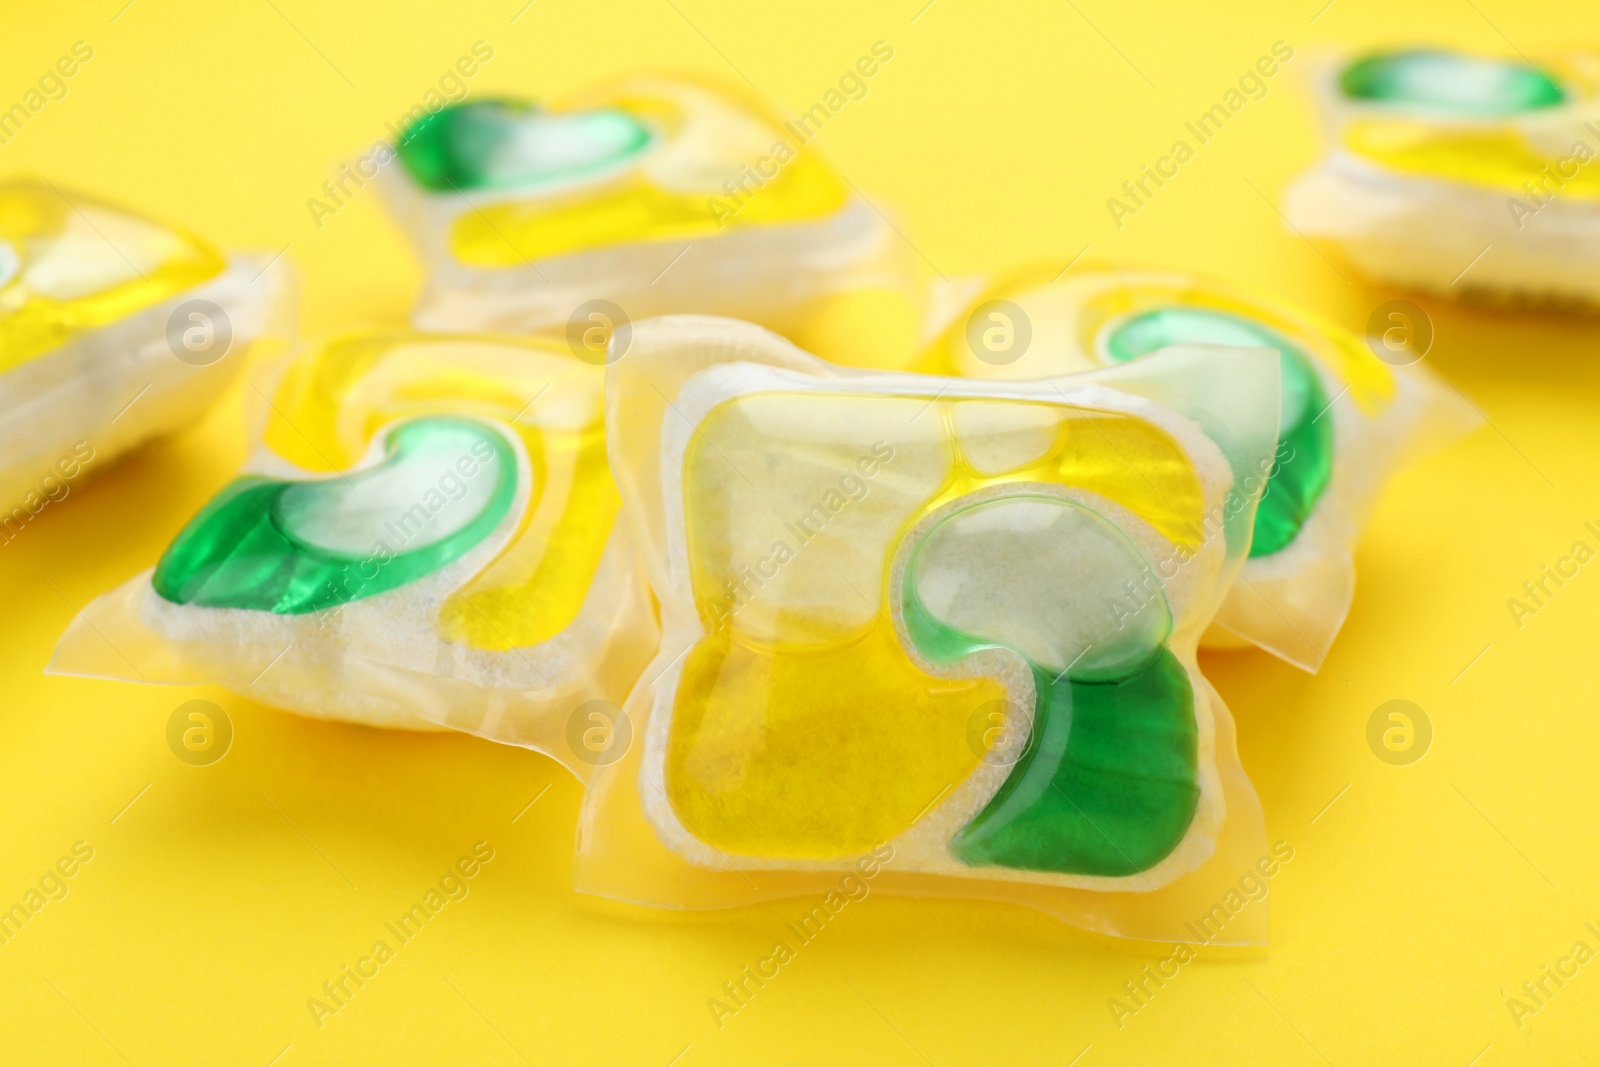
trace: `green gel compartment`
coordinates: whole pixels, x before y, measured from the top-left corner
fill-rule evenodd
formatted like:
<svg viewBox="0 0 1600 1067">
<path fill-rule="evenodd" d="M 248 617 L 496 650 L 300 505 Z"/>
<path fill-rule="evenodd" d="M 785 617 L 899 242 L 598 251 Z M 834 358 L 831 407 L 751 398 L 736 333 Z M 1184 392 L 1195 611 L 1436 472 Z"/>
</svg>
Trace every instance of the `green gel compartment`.
<svg viewBox="0 0 1600 1067">
<path fill-rule="evenodd" d="M 437 192 L 507 189 L 586 178 L 613 168 L 645 151 L 652 139 L 650 129 L 625 111 L 606 108 L 553 115 L 532 102 L 506 99 L 487 99 L 448 106 L 409 125 L 395 148 L 402 164 L 419 186 Z"/>
<path fill-rule="evenodd" d="M 369 468 L 307 482 L 248 476 L 238 478 L 214 497 L 176 537 L 156 567 L 152 583 L 159 596 L 178 604 L 300 614 L 326 609 L 393 589 L 438 570 L 479 544 L 504 519 L 516 496 L 517 460 L 510 443 L 490 426 L 468 419 L 442 417 L 411 420 L 393 428 L 384 439 L 384 459 Z"/>
<path fill-rule="evenodd" d="M 1250 555 L 1252 559 L 1276 553 L 1292 542 L 1310 516 L 1331 478 L 1334 446 L 1332 420 L 1322 417 L 1329 403 L 1324 389 L 1307 356 L 1279 333 L 1250 319 L 1220 310 L 1179 305 L 1148 310 L 1115 323 L 1104 343 L 1106 354 L 1115 362 L 1126 362 L 1171 344 L 1215 344 L 1275 348 L 1280 354 L 1281 407 L 1277 462 L 1256 511 Z"/>
<path fill-rule="evenodd" d="M 950 665 L 985 648 L 1011 648 L 1029 663 L 1037 692 L 1029 743 L 990 802 L 950 842 L 952 852 L 963 864 L 1119 878 L 1150 869 L 1177 848 L 1193 819 L 1199 797 L 1194 696 L 1186 671 L 1165 645 L 1173 623 L 1161 585 L 1135 545 L 1107 520 L 1083 505 L 1053 495 L 1020 495 L 993 499 L 952 512 L 927 531 L 911 551 L 903 581 L 904 618 L 912 644 L 931 662 Z"/>
<path fill-rule="evenodd" d="M 1352 62 L 1340 76 L 1340 87 L 1345 96 L 1355 100 L 1417 108 L 1446 114 L 1473 117 L 1510 115 L 1562 105 L 1568 98 L 1562 87 L 1545 73 L 1526 63 L 1462 55 L 1438 50 L 1419 49 L 1372 54 Z"/>
</svg>

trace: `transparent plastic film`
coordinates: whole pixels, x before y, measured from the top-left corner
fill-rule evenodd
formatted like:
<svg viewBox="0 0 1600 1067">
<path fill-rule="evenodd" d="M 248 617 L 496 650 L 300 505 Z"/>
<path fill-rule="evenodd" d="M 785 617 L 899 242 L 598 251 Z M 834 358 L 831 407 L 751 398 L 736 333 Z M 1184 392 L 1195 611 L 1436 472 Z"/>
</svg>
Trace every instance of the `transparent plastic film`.
<svg viewBox="0 0 1600 1067">
<path fill-rule="evenodd" d="M 0 180 L 0 529 L 0 541 L 13 538 L 65 483 L 108 467 L 113 459 L 149 440 L 191 426 L 234 380 L 258 337 L 284 329 L 283 268 L 269 270 L 269 260 L 252 256 L 227 257 L 198 238 L 44 179 Z"/>
<path fill-rule="evenodd" d="M 1245 556 L 1260 482 L 1233 473 L 1270 467 L 1276 426 L 1277 360 L 1262 350 L 1173 348 L 1142 365 L 1038 382 L 995 382 L 855 371 L 830 365 L 747 323 L 676 316 L 640 325 L 631 354 L 608 370 L 608 444 L 628 517 L 661 603 L 664 642 L 623 709 L 632 741 L 591 780 L 583 812 L 575 883 L 581 891 L 660 907 L 703 908 L 819 893 L 862 876 L 902 894 L 976 897 L 1025 904 L 1105 934 L 1193 941 L 1183 928 L 1266 850 L 1258 802 L 1238 765 L 1229 714 L 1194 666 L 1195 645 Z M 1264 919 L 1234 926 L 1224 940 L 1263 941 Z M 1239 385 L 1231 397 L 1212 387 L 1219 360 Z"/>
<path fill-rule="evenodd" d="M 1334 325 L 1225 285 L 1174 272 L 1086 264 L 1040 264 L 984 285 L 927 351 L 924 365 L 980 380 L 1007 381 L 1101 373 L 1115 366 L 1134 374 L 1147 367 L 1157 399 L 1163 399 L 1157 355 L 1176 345 L 1252 346 L 1274 353 L 1280 365 L 1277 437 L 1262 498 L 1252 521 L 1248 556 L 1202 644 L 1215 647 L 1256 645 L 1308 671 L 1320 668 L 1347 614 L 1354 593 L 1354 546 L 1371 505 L 1398 466 L 1465 433 L 1481 421 L 1467 402 L 1421 365 L 1397 366 L 1379 359 L 1362 339 Z M 1196 416 L 1215 436 L 1226 437 L 1227 421 L 1203 412 Z M 1225 395 L 1236 383 L 1219 368 L 1212 389 Z"/>
<path fill-rule="evenodd" d="M 656 646 L 654 612 L 618 512 L 620 501 L 606 467 L 602 372 L 549 343 L 478 335 L 432 335 L 390 331 L 349 335 L 315 347 L 288 364 L 263 391 L 259 448 L 251 463 L 182 529 L 154 568 L 89 605 L 60 640 L 52 671 L 172 683 L 209 682 L 302 714 L 382 726 L 455 729 L 546 751 L 583 777 L 591 765 L 568 742 L 568 720 L 587 700 L 620 701 Z"/>
<path fill-rule="evenodd" d="M 1593 164 L 1600 150 L 1600 54 L 1589 52 L 1490 55 L 1415 46 L 1324 58 L 1314 66 L 1314 90 L 1327 143 L 1327 156 L 1291 184 L 1285 194 L 1285 214 L 1298 231 L 1332 246 L 1365 274 L 1389 284 L 1497 304 L 1592 310 L 1600 298 L 1600 256 L 1594 239 L 1600 230 L 1600 172 Z"/>
<path fill-rule="evenodd" d="M 529 99 L 474 99 L 445 107 L 418 120 L 397 140 L 397 159 L 382 169 L 389 203 L 428 267 L 431 278 L 414 316 L 429 329 L 487 329 L 560 333 L 598 306 L 615 322 L 677 312 L 727 315 L 754 321 L 843 364 L 905 367 L 916 353 L 923 300 L 916 254 L 887 220 L 834 171 L 810 143 L 819 128 L 815 113 L 786 120 L 741 87 L 682 77 L 639 75 L 601 85 L 548 105 Z"/>
</svg>

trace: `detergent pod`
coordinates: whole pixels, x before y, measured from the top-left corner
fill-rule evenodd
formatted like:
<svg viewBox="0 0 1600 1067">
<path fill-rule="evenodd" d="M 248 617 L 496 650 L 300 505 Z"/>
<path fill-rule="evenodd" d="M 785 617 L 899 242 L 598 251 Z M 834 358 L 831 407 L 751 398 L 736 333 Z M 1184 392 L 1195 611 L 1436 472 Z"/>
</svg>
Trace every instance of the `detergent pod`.
<svg viewBox="0 0 1600 1067">
<path fill-rule="evenodd" d="M 395 146 L 399 164 L 382 168 L 388 200 L 427 265 L 429 279 L 414 316 L 422 328 L 564 332 L 576 352 L 585 347 L 600 362 L 611 333 L 632 321 L 676 311 L 728 315 L 760 323 L 841 363 L 901 366 L 916 353 L 921 295 L 911 250 L 885 217 L 806 144 L 816 131 L 805 116 L 786 123 L 740 91 L 682 78 L 637 75 L 549 106 L 525 99 L 477 99 L 447 106 L 410 124 Z"/>
<path fill-rule="evenodd" d="M 1195 644 L 1246 552 L 1260 480 L 1233 473 L 1270 467 L 1275 441 L 1278 361 L 1262 351 L 1172 348 L 1151 360 L 1069 378 L 1000 383 L 837 368 L 750 324 L 684 315 L 637 326 L 631 353 L 608 371 L 608 447 L 628 518 L 662 608 L 663 644 L 613 722 L 616 751 L 590 783 L 581 822 L 576 881 L 579 890 L 622 900 L 694 909 L 811 893 L 831 900 L 866 878 L 897 893 L 980 897 L 1022 903 L 1106 933 L 1192 941 L 1182 922 L 1203 912 L 1266 851 L 1259 804 L 1237 760 L 1231 717 L 1195 665 Z M 1221 940 L 1260 941 L 1264 911 L 1234 924 Z"/>
<path fill-rule="evenodd" d="M 266 263 L 250 256 L 227 257 L 199 239 L 42 179 L 0 180 L 0 521 L 9 540 L 65 481 L 92 472 L 145 441 L 192 424 L 224 390 L 245 360 L 244 349 L 269 326 L 279 286 L 275 272 L 265 272 Z"/>
<path fill-rule="evenodd" d="M 270 390 L 256 456 L 177 535 L 154 568 L 91 603 L 61 638 L 51 668 L 54 672 L 175 683 L 218 683 L 250 698 L 314 717 L 406 728 L 448 727 L 547 751 L 583 774 L 589 767 L 565 743 L 568 713 L 590 699 L 620 700 L 655 647 L 654 613 L 618 513 L 620 500 L 606 467 L 602 373 L 552 341 L 376 332 L 343 337 L 313 349 L 287 366 Z"/>
<path fill-rule="evenodd" d="M 1600 54 L 1551 55 L 1534 65 L 1520 57 L 1488 58 L 1446 50 L 1417 48 L 1375 52 L 1322 67 L 1316 87 L 1330 147 L 1326 158 L 1288 187 L 1284 208 L 1292 226 L 1310 238 L 1328 241 L 1365 274 L 1389 284 L 1491 302 L 1593 309 L 1600 300 L 1600 95 Z"/>
<path fill-rule="evenodd" d="M 1050 264 L 1024 269 L 986 287 L 951 323 L 925 361 L 965 377 L 1007 380 L 1102 373 L 1102 368 L 1143 363 L 1171 344 L 1239 346 L 1268 350 L 1280 361 L 1277 444 L 1266 473 L 1267 487 L 1254 514 L 1250 551 L 1202 644 L 1222 648 L 1249 642 L 1309 671 L 1319 669 L 1349 610 L 1355 581 L 1353 550 L 1369 507 L 1397 465 L 1475 426 L 1479 418 L 1467 402 L 1420 365 L 1399 365 L 1377 358 L 1362 340 L 1335 326 L 1212 282 L 1169 271 Z"/>
</svg>

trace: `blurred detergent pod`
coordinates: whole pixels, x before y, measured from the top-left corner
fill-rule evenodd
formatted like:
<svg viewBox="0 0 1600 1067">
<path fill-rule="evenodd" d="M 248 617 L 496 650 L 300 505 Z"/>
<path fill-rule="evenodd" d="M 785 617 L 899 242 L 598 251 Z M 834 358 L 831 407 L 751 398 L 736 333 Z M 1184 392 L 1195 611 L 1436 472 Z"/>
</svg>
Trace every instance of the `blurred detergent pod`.
<svg viewBox="0 0 1600 1067">
<path fill-rule="evenodd" d="M 1434 48 L 1409 48 L 1374 52 L 1321 65 L 1315 87 L 1329 148 L 1324 159 L 1290 185 L 1284 201 L 1291 225 L 1309 237 L 1329 242 L 1368 277 L 1393 285 L 1496 304 L 1593 310 L 1600 301 L 1600 97 L 1600 53 L 1570 53 L 1539 58 L 1487 57 Z"/>
<path fill-rule="evenodd" d="M 1467 431 L 1480 421 L 1467 402 L 1418 362 L 1427 347 L 1418 343 L 1420 326 L 1386 305 L 1373 314 L 1388 332 L 1381 345 L 1334 325 L 1222 284 L 1171 271 L 1089 265 L 1041 264 L 1002 278 L 977 291 L 965 312 L 956 313 L 924 361 L 967 378 L 1018 380 L 1066 377 L 1121 365 L 1134 369 L 1168 346 L 1236 346 L 1270 350 L 1280 357 L 1277 445 L 1269 465 L 1258 471 L 1234 471 L 1239 492 L 1259 495 L 1248 556 L 1202 643 L 1213 648 L 1253 643 L 1308 671 L 1319 669 L 1349 610 L 1355 581 L 1353 550 L 1368 511 L 1392 472 L 1406 461 Z"/>
<path fill-rule="evenodd" d="M 567 718 L 586 701 L 621 701 L 656 645 L 654 613 L 619 514 L 620 500 L 606 465 L 602 368 L 577 360 L 556 340 L 383 332 L 354 333 L 308 349 L 266 387 L 261 440 L 245 471 L 223 488 L 177 535 L 155 566 L 92 602 L 62 636 L 50 669 L 62 673 L 166 683 L 222 685 L 250 698 L 313 717 L 412 729 L 451 728 L 546 751 L 584 777 L 591 765 L 566 746 Z"/>
<path fill-rule="evenodd" d="M 527 99 L 477 99 L 450 105 L 410 123 L 395 145 L 398 164 L 381 168 L 388 202 L 426 264 L 429 280 L 413 316 L 421 328 L 558 333 L 574 321 L 609 329 L 583 309 L 601 300 L 615 306 L 631 321 L 668 313 L 715 313 L 756 322 L 843 364 L 901 367 L 915 355 L 922 297 L 914 253 L 883 215 L 840 177 L 808 143 L 817 131 L 805 114 L 788 122 L 742 91 L 679 77 L 634 75 L 547 106 Z"/>
<path fill-rule="evenodd" d="M 201 239 L 43 179 L 17 178 L 0 181 L 0 529 L 7 542 L 48 502 L 65 494 L 69 483 L 148 440 L 192 425 L 229 385 L 245 361 L 248 346 L 272 325 L 284 286 L 264 256 L 226 256 Z"/>
</svg>

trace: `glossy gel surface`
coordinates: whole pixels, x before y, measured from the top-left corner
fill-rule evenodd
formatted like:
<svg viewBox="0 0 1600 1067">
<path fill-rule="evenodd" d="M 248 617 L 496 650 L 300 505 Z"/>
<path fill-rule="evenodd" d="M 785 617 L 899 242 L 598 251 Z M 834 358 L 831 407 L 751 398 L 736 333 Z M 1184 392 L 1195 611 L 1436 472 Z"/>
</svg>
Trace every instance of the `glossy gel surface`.
<svg viewBox="0 0 1600 1067">
<path fill-rule="evenodd" d="M 545 186 L 594 176 L 622 165 L 650 146 L 650 129 L 629 114 L 615 109 L 600 109 L 561 114 L 551 114 L 530 101 L 491 99 L 452 104 L 409 125 L 395 148 L 400 160 L 419 185 L 433 192 L 468 191 Z"/>
<path fill-rule="evenodd" d="M 1600 176 L 1591 165 L 1596 147 L 1574 125 L 1570 135 L 1563 135 L 1543 117 L 1592 93 L 1592 61 L 1579 57 L 1542 69 L 1525 62 L 1426 50 L 1380 53 L 1352 62 L 1341 75 L 1340 88 L 1347 99 L 1383 106 L 1352 115 L 1340 131 L 1344 147 L 1356 155 L 1400 174 L 1450 181 L 1526 198 L 1530 189 L 1547 189 L 1553 175 L 1563 200 L 1590 201 L 1600 199 Z"/>
<path fill-rule="evenodd" d="M 1526 63 L 1472 56 L 1437 50 L 1410 50 L 1369 55 L 1350 64 L 1340 75 L 1340 89 L 1350 99 L 1464 116 L 1500 116 L 1558 106 L 1566 101 L 1566 93 L 1548 74 Z"/>
<path fill-rule="evenodd" d="M 447 566 L 482 541 L 504 518 L 516 493 L 516 458 L 501 435 L 483 424 L 459 419 L 420 419 L 403 424 L 386 435 L 383 460 L 370 468 L 308 483 L 246 476 L 223 490 L 180 532 L 155 569 L 153 587 L 166 600 L 205 607 L 242 608 L 292 615 L 318 611 L 388 591 Z"/>
<path fill-rule="evenodd" d="M 167 300 L 220 274 L 227 264 L 220 254 L 200 240 L 75 193 L 65 192 L 43 182 L 23 179 L 0 182 L 0 373 L 57 348 L 79 335 L 108 325 Z"/>
<path fill-rule="evenodd" d="M 960 516 L 929 528 L 908 568 L 907 625 L 923 655 L 959 661 L 980 645 L 1005 644 L 1058 672 L 1068 666 L 1103 687 L 1137 674 L 1158 658 L 1171 621 L 1146 561 L 1104 517 L 1038 487 L 1084 489 L 1141 515 L 1176 546 L 1193 547 L 1203 538 L 1202 490 L 1189 458 L 1165 432 L 1138 417 L 1072 406 L 999 401 L 761 393 L 724 402 L 703 418 L 684 456 L 687 557 L 706 635 L 690 649 L 678 680 L 665 760 L 666 797 L 688 831 L 719 850 L 766 857 L 825 858 L 858 854 L 904 831 L 978 765 L 983 753 L 968 741 L 973 716 L 1007 695 L 993 677 L 938 677 L 916 665 L 890 618 L 889 568 L 908 532 L 947 504 Z M 1000 844 L 972 861 L 1095 874 L 1109 863 L 1043 808 L 1015 817 L 1016 804 L 981 818 L 986 834 L 1020 817 L 1048 826 L 1045 858 Z M 1168 812 L 1157 838 L 1193 817 L 1140 795 L 1145 783 L 1130 779 L 1121 785 L 1124 804 Z M 1181 750 L 1181 720 L 1193 727 L 1193 703 L 1171 691 L 1165 752 Z M 1129 601 L 1122 616 L 1098 601 L 1126 580 L 1145 590 L 1146 611 Z M 1072 732 L 1046 686 L 1034 727 Z M 1114 805 L 1118 787 L 1109 779 L 1069 795 L 1097 806 Z M 1114 722 L 1099 727 L 1111 746 L 1145 744 L 1149 731 L 1118 734 Z M 963 497 L 1014 484 L 1004 501 L 960 509 Z M 1099 582 L 1075 601 L 1050 584 L 1053 579 Z M 1087 733 L 1071 756 L 1092 761 L 1098 745 Z M 1134 851 L 1147 860 L 1163 847 L 1148 840 Z M 1085 639 L 1101 646 L 1079 658 L 1077 644 Z M 991 633 L 976 639 L 950 621 Z"/>
<path fill-rule="evenodd" d="M 1362 119 L 1351 122 L 1343 134 L 1345 146 L 1358 155 L 1401 174 L 1450 180 L 1526 198 L 1530 182 L 1537 190 L 1551 173 L 1561 176 L 1560 196 L 1564 201 L 1600 201 L 1600 169 L 1593 166 L 1595 146 L 1576 140 L 1572 147 L 1584 149 L 1554 156 L 1535 147 L 1521 130 L 1514 128 L 1461 128 L 1404 118 L 1390 119 Z"/>
<path fill-rule="evenodd" d="M 1270 347 L 1280 353 L 1281 396 L 1278 459 L 1256 513 L 1250 556 L 1256 558 L 1272 554 L 1289 545 L 1310 516 L 1331 476 L 1334 450 L 1332 420 L 1324 417 L 1328 401 L 1321 383 L 1307 356 L 1281 333 L 1243 316 L 1209 308 L 1176 305 L 1145 310 L 1110 326 L 1103 343 L 1106 354 L 1118 363 L 1131 360 L 1167 345 L 1191 343 Z"/>
<path fill-rule="evenodd" d="M 1030 741 L 996 795 L 950 844 L 954 856 L 971 865 L 1108 876 L 1131 875 L 1159 863 L 1183 839 L 1198 804 L 1196 721 L 1188 675 L 1164 645 L 1173 621 L 1160 585 L 1132 542 L 1091 509 L 1059 498 L 1019 496 L 987 501 L 947 517 L 916 545 L 905 573 L 905 617 L 912 643 L 932 662 L 951 665 L 984 648 L 1006 647 L 1024 656 L 1032 673 L 1036 695 Z M 1029 597 L 1025 582 L 1051 587 L 1064 574 L 1075 576 L 1055 597 Z M 963 574 L 951 573 L 957 555 L 968 561 Z"/>
<path fill-rule="evenodd" d="M 442 638 L 483 650 L 504 651 L 546 641 L 571 625 L 586 600 L 617 516 L 620 500 L 606 464 L 603 418 L 603 369 L 578 361 L 563 346 L 538 340 L 386 331 L 351 335 L 325 343 L 288 367 L 270 399 L 263 444 L 285 463 L 325 478 L 287 497 L 288 532 L 317 548 L 367 558 L 372 550 L 342 474 L 359 465 L 385 427 L 442 420 L 491 425 L 502 448 L 508 433 L 521 442 L 531 476 L 516 527 L 507 546 L 444 601 L 437 620 Z M 376 483 L 396 491 L 407 484 L 407 474 L 390 468 Z M 288 602 L 303 603 L 318 596 L 299 582 Z M 253 479 L 236 483 L 222 495 L 246 491 Z M 263 596 L 257 600 L 265 611 L 277 600 Z M 489 484 L 473 478 L 470 493 Z M 206 510 L 222 508 L 221 497 Z M 232 504 L 231 516 L 246 505 Z"/>
<path fill-rule="evenodd" d="M 498 100 L 462 104 L 422 119 L 396 148 L 408 170 L 424 189 L 435 192 L 477 189 L 502 191 L 508 195 L 476 203 L 453 220 L 450 238 L 451 253 L 463 264 L 484 268 L 520 267 L 543 258 L 633 243 L 708 238 L 732 229 L 820 220 L 846 205 L 848 188 L 818 156 L 755 104 L 692 82 L 646 79 L 581 106 L 545 109 L 529 102 Z"/>
</svg>

